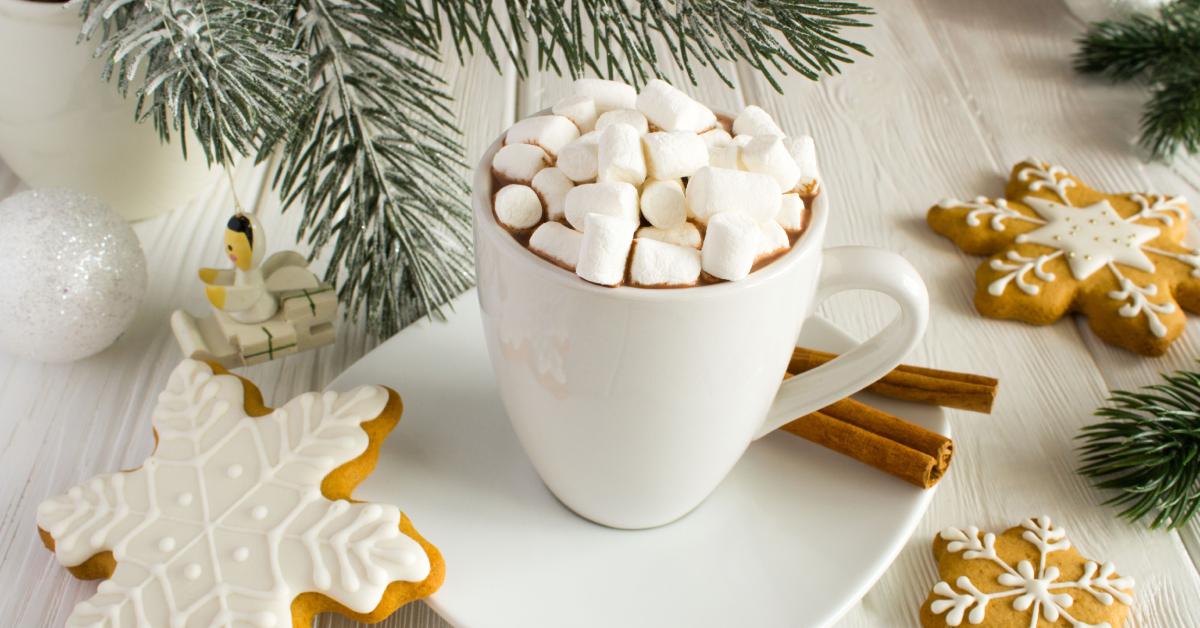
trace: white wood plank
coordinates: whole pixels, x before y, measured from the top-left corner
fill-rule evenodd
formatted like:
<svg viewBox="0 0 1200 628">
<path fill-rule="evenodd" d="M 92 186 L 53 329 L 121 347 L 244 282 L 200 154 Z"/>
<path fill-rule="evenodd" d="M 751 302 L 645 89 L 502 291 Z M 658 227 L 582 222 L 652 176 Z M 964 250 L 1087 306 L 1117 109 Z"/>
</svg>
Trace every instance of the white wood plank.
<svg viewBox="0 0 1200 628">
<path fill-rule="evenodd" d="M 931 290 L 933 321 L 912 362 L 1000 376 L 1003 386 L 993 417 L 956 412 L 953 418 L 958 455 L 928 514 L 894 565 L 840 626 L 916 625 L 917 610 L 937 575 L 929 548 L 934 532 L 948 525 L 975 525 L 1000 530 L 1030 515 L 1048 513 L 1062 523 L 1087 555 L 1114 560 L 1123 572 L 1139 577 L 1137 617 L 1141 625 L 1197 625 L 1200 608 L 1185 602 L 1200 593 L 1200 581 L 1176 534 L 1148 533 L 1116 521 L 1074 470 L 1073 437 L 1110 384 L 1076 325 L 1068 320 L 1046 328 L 982 319 L 972 309 L 974 270 L 981 260 L 960 253 L 924 225 L 924 211 L 940 197 L 1000 193 L 1009 166 L 1030 152 L 1072 165 L 1080 174 L 1110 181 L 1118 189 L 1144 182 L 1128 145 L 1138 105 L 1130 93 L 1081 81 L 1070 70 L 1071 39 L 1079 27 L 1055 3 L 966 1 L 935 3 L 909 1 L 881 3 L 875 28 L 863 35 L 876 57 L 847 68 L 845 75 L 816 84 L 789 79 L 785 98 L 776 95 L 760 80 L 742 79 L 747 98 L 781 114 L 785 128 L 814 134 L 836 213 L 827 238 L 830 244 L 854 242 L 881 246 L 904 254 L 922 272 Z M 861 336 L 880 328 L 894 310 L 873 298 L 844 296 L 823 310 Z M 1153 172 L 1166 191 L 1187 191 L 1182 177 Z"/>
<path fill-rule="evenodd" d="M 4 459 L 4 481 L 0 483 L 0 573 L 10 585 L 0 602 L 0 615 L 16 626 L 61 626 L 76 603 L 95 592 L 96 582 L 79 582 L 58 565 L 37 539 L 34 514 L 38 502 L 98 473 L 138 466 L 151 451 L 153 439 L 147 422 L 157 394 L 181 356 L 167 322 L 170 311 L 181 307 L 200 314 L 208 309 L 195 274 L 197 267 L 222 264 L 220 245 L 222 225 L 234 206 L 224 177 L 190 206 L 134 226 L 149 261 L 150 281 L 144 306 L 130 330 L 111 348 L 94 357 L 68 365 L 42 365 L 0 355 L 0 454 Z M 460 66 L 449 48 L 441 74 L 451 87 L 469 161 L 472 166 L 493 138 L 511 123 L 514 81 L 500 74 L 484 59 L 473 59 Z M 261 388 L 268 403 L 281 403 L 301 392 L 320 389 L 377 343 L 357 321 L 340 324 L 336 344 L 280 361 L 247 368 L 241 372 Z M 244 164 L 235 171 L 238 198 L 257 213 L 270 236 L 271 250 L 296 246 L 295 233 L 300 216 L 298 209 L 281 213 L 276 194 L 269 189 L 267 168 Z M 411 604 L 382 625 L 422 628 L 445 625 L 426 605 Z M 16 188 L 17 180 L 0 165 L 0 198 Z M 323 616 L 317 625 L 352 626 L 356 623 Z"/>
<path fill-rule="evenodd" d="M 1184 195 L 1194 201 L 1200 198 L 1200 158 L 1180 158 L 1170 164 L 1147 161 L 1147 155 L 1135 146 L 1142 107 L 1149 93 L 1142 85 L 1117 85 L 1077 76 L 1070 67 L 1070 57 L 1077 49 L 1074 40 L 1085 28 L 1058 4 L 1031 6 L 1018 3 L 976 3 L 926 4 L 927 20 L 936 41 L 943 42 L 955 51 L 946 57 L 963 92 L 973 95 L 978 122 L 1010 164 L 1028 152 L 1064 165 L 1097 187 L 1114 191 L 1129 190 Z M 1186 331 L 1161 358 L 1143 358 L 1104 343 L 1089 331 L 1082 317 L 1075 321 L 1108 389 L 1130 389 L 1161 381 L 1160 373 L 1182 369 L 1196 370 L 1196 356 L 1200 354 L 1200 317 L 1190 316 Z M 1179 533 L 1194 565 L 1200 558 L 1200 521 L 1194 521 Z M 1024 18 L 1028 27 L 1010 33 L 984 27 L 1002 21 L 1014 23 Z M 1023 103 L 1018 114 L 1006 100 L 1020 93 Z M 1102 395 L 1079 411 L 1087 416 L 1106 396 Z M 1095 490 L 1092 495 L 1097 504 L 1108 496 Z M 955 28 L 963 23 L 979 25 L 976 29 Z M 990 67 L 988 72 L 969 71 L 968 68 Z M 1195 240 L 1197 220 L 1194 215 L 1192 236 Z"/>
</svg>

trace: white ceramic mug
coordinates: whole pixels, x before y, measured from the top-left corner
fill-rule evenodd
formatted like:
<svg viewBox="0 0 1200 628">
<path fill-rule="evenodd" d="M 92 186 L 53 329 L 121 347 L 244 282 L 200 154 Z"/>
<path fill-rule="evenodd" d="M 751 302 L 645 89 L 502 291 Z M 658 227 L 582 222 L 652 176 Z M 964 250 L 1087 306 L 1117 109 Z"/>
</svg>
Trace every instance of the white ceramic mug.
<svg viewBox="0 0 1200 628">
<path fill-rule="evenodd" d="M 787 254 L 741 281 L 687 289 L 606 288 L 591 284 L 529 253 L 495 222 L 490 206 L 493 188 L 489 167 L 499 140 L 485 154 L 475 173 L 473 196 L 476 267 L 484 330 L 502 401 L 522 446 L 546 485 L 562 503 L 585 518 L 612 527 L 636 529 L 667 524 L 694 509 L 715 489 L 752 441 L 799 417 L 858 391 L 894 367 L 923 335 L 929 313 L 925 284 L 910 264 L 897 254 L 864 246 L 821 249 L 829 213 L 828 191 L 818 196 L 807 232 Z M 780 384 L 802 325 L 818 303 L 831 294 L 856 288 L 886 293 L 900 305 L 900 313 L 882 332 L 827 364 Z"/>
</svg>

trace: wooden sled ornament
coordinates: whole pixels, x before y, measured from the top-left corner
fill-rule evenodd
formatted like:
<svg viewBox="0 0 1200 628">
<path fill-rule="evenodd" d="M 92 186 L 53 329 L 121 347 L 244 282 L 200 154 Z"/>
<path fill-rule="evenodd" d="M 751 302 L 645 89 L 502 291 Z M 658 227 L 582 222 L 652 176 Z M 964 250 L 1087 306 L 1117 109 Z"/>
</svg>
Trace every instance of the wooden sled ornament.
<svg viewBox="0 0 1200 628">
<path fill-rule="evenodd" d="M 333 286 L 321 282 L 308 268 L 304 257 L 293 251 L 281 251 L 262 261 L 266 248 L 265 235 L 258 222 L 252 215 L 238 213 L 228 221 L 224 239 L 225 253 L 235 267 L 231 269 L 203 268 L 198 272 L 213 310 L 212 316 L 198 318 L 180 309 L 171 315 L 171 326 L 184 355 L 195 359 L 215 362 L 227 368 L 260 363 L 332 343 L 336 336 L 334 320 L 337 314 L 336 295 Z"/>
</svg>

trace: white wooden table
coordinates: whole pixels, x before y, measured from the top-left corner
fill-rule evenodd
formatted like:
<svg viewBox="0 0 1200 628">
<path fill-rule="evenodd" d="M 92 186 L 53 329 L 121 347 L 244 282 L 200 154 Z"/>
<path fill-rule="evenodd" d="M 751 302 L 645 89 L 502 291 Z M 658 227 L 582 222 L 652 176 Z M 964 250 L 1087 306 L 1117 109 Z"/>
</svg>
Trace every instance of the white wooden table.
<svg viewBox="0 0 1200 628">
<path fill-rule="evenodd" d="M 691 91 L 712 106 L 730 111 L 754 102 L 777 114 L 785 129 L 815 136 L 834 212 L 828 244 L 861 243 L 902 253 L 918 267 L 929 285 L 933 308 L 928 333 L 909 362 L 994 375 L 1003 382 L 994 415 L 952 414 L 959 456 L 920 526 L 893 566 L 838 626 L 915 626 L 918 607 L 937 576 L 929 548 L 933 533 L 946 526 L 974 524 L 997 531 L 1030 515 L 1050 514 L 1089 557 L 1109 559 L 1137 580 L 1136 626 L 1200 626 L 1200 519 L 1178 532 L 1152 531 L 1114 519 L 1114 510 L 1098 505 L 1103 497 L 1072 471 L 1078 463 L 1072 439 L 1110 388 L 1149 385 L 1164 371 L 1194 367 L 1200 352 L 1200 317 L 1191 317 L 1187 332 L 1162 359 L 1140 358 L 1097 341 L 1080 318 L 1040 328 L 980 318 L 971 306 L 976 258 L 963 254 L 925 226 L 926 207 L 943 196 L 1000 195 L 1009 166 L 1030 154 L 1061 164 L 1103 188 L 1183 194 L 1200 202 L 1200 159 L 1144 164 L 1133 146 L 1144 91 L 1081 79 L 1069 68 L 1074 38 L 1084 27 L 1056 2 L 1048 0 L 889 0 L 880 4 L 875 28 L 850 34 L 868 44 L 874 56 L 847 67 L 844 75 L 813 84 L 799 78 L 785 80 L 785 98 L 745 67 L 729 68 L 738 89 L 728 89 L 708 74 Z M 180 355 L 166 321 L 175 307 L 204 312 L 203 295 L 193 278 L 196 267 L 220 263 L 220 228 L 232 205 L 224 181 L 190 206 L 135 226 L 152 269 L 146 304 L 132 328 L 112 349 L 78 363 L 53 367 L 0 356 L 0 611 L 8 626 L 59 626 L 76 602 L 92 594 L 96 583 L 79 583 L 54 561 L 35 536 L 35 508 L 40 501 L 97 473 L 139 465 L 153 446 L 147 420 L 156 395 Z M 550 104 L 565 92 L 569 81 L 547 76 L 519 82 L 512 73 L 499 74 L 482 58 L 460 66 L 450 53 L 443 74 L 452 85 L 471 160 L 510 122 Z M 244 370 L 273 402 L 322 387 L 377 343 L 349 322 L 333 347 Z M 240 168 L 235 179 L 242 199 L 254 202 L 275 246 L 291 245 L 297 213 L 282 214 L 261 170 Z M 848 295 L 826 305 L 823 311 L 843 327 L 863 337 L 890 319 L 893 307 L 870 296 Z M 444 626 L 426 606 L 414 603 L 383 624 L 394 628 Z M 20 188 L 19 182 L 0 165 L 0 198 Z M 320 625 L 350 626 L 349 622 L 324 616 Z M 684 82 L 673 68 L 666 72 L 678 85 Z"/>
</svg>

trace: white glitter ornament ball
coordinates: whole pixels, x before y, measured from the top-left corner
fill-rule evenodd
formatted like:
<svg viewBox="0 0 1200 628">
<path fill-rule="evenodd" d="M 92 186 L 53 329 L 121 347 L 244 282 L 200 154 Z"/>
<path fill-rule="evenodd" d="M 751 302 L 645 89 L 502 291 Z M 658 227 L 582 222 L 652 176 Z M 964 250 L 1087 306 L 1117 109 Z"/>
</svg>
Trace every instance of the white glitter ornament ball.
<svg viewBox="0 0 1200 628">
<path fill-rule="evenodd" d="M 59 190 L 24 191 L 0 202 L 0 351 L 46 362 L 67 362 L 90 356 L 111 345 L 131 324 L 144 296 L 147 280 L 145 257 L 133 229 L 112 209 L 98 200 L 75 192 Z"/>
</svg>

